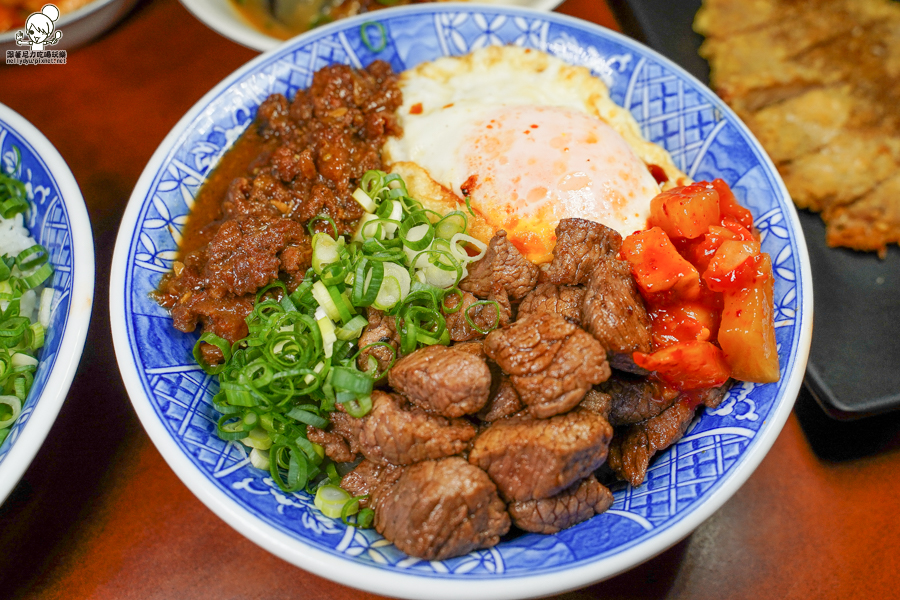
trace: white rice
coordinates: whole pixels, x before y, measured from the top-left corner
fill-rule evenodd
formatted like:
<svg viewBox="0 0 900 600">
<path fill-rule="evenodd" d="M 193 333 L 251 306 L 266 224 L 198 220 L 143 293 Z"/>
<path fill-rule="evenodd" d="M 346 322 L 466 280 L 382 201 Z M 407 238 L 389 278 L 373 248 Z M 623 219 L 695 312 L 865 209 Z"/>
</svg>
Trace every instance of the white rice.
<svg viewBox="0 0 900 600">
<path fill-rule="evenodd" d="M 9 219 L 5 219 L 0 215 L 0 256 L 6 255 L 14 257 L 24 250 L 28 249 L 37 243 L 31 236 L 25 225 L 23 214 L 18 214 Z M 38 320 L 36 312 L 39 307 L 36 302 L 42 286 L 37 290 L 29 290 L 23 294 L 20 303 L 20 314 L 28 317 L 33 321 Z M 6 309 L 7 302 L 0 302 L 0 308 Z"/>
<path fill-rule="evenodd" d="M 14 257 L 24 250 L 38 243 L 31 236 L 27 228 L 25 227 L 23 214 L 18 214 L 9 219 L 5 219 L 0 215 L 0 256 L 7 255 Z"/>
</svg>

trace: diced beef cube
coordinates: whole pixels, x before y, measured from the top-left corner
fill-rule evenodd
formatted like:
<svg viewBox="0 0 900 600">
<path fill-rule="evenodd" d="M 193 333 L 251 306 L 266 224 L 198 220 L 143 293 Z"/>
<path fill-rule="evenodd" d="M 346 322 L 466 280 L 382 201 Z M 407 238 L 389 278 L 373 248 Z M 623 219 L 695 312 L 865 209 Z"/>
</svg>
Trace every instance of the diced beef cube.
<svg viewBox="0 0 900 600">
<path fill-rule="evenodd" d="M 497 302 L 496 308 L 493 304 L 480 304 L 471 309 L 471 306 L 480 300 L 472 294 L 467 292 L 462 292 L 462 303 L 458 310 L 451 312 L 445 309 L 454 309 L 460 304 L 460 297 L 454 294 L 448 295 L 444 301 L 444 314 L 451 341 L 462 342 L 483 338 L 489 330 L 507 325 L 511 318 L 511 306 L 505 290 L 499 282 L 494 282 L 491 292 L 485 300 Z M 466 318 L 466 314 L 477 328 L 473 327 Z"/>
<path fill-rule="evenodd" d="M 477 549 L 495 546 L 509 529 L 510 521 L 504 502 L 498 496 L 496 487 L 485 472 L 456 456 L 440 460 L 420 462 L 405 468 L 395 484 L 381 490 L 375 497 L 375 528 L 399 549 L 409 555 L 428 560 L 441 560 L 462 555 Z"/>
<path fill-rule="evenodd" d="M 508 239 L 505 231 L 500 230 L 493 236 L 483 257 L 468 268 L 468 276 L 459 283 L 459 288 L 482 298 L 487 298 L 492 292 L 494 282 L 499 282 L 505 290 L 511 300 L 521 300 L 537 283 L 539 272 L 538 267 L 525 258 Z"/>
<path fill-rule="evenodd" d="M 588 475 L 603 464 L 613 432 L 612 428 L 602 416 L 584 409 L 576 410 L 547 419 L 536 419 L 525 416 L 516 416 L 494 422 L 478 435 L 469 454 L 469 462 L 485 470 L 497 485 L 502 497 L 508 501 L 524 501 L 551 497 Z"/>
<path fill-rule="evenodd" d="M 598 386 L 599 390 L 610 395 L 612 400 L 608 419 L 613 426 L 617 426 L 637 423 L 655 417 L 674 404 L 679 396 L 679 392 L 654 380 L 642 377 L 632 377 L 613 375 L 610 379 Z"/>
<path fill-rule="evenodd" d="M 360 500 L 360 507 L 374 506 L 374 500 L 383 488 L 389 488 L 402 475 L 403 467 L 387 464 L 379 464 L 368 460 L 364 460 L 351 471 L 343 476 L 340 486 L 355 497 L 367 495 L 370 497 Z"/>
<path fill-rule="evenodd" d="M 579 404 L 579 406 L 600 415 L 609 420 L 608 416 L 610 412 L 612 403 L 612 397 L 608 394 L 601 391 L 595 387 L 588 391 L 584 398 Z"/>
<path fill-rule="evenodd" d="M 358 347 L 362 350 L 357 360 L 358 368 L 363 371 L 369 371 L 369 356 L 375 359 L 379 373 L 383 373 L 391 364 L 395 357 L 399 358 L 400 346 L 400 339 L 396 327 L 394 317 L 386 315 L 381 311 L 368 306 L 367 311 L 368 324 L 362 333 L 358 342 Z M 369 344 L 380 344 L 368 348 Z"/>
<path fill-rule="evenodd" d="M 524 408 L 519 395 L 508 376 L 497 369 L 498 372 L 494 375 L 489 398 L 483 409 L 476 414 L 478 418 L 486 422 L 492 422 L 513 415 Z"/>
<path fill-rule="evenodd" d="M 420 349 L 400 359 L 389 372 L 388 381 L 392 388 L 408 397 L 412 402 L 427 411 L 447 417 L 458 417 L 479 411 L 488 400 L 491 384 L 491 374 L 485 360 L 465 351 L 441 345 L 432 345 Z"/>
<path fill-rule="evenodd" d="M 359 438 L 362 426 L 362 420 L 355 418 L 339 409 L 329 414 L 331 423 L 328 430 L 324 431 L 311 426 L 307 426 L 307 436 L 309 440 L 323 446 L 326 455 L 336 462 L 353 462 L 360 451 L 359 444 Z"/>
<path fill-rule="evenodd" d="M 556 242 L 553 252 L 554 256 L 552 262 L 542 267 L 540 279 L 556 285 L 575 285 L 586 284 L 599 260 L 608 257 L 615 257 L 621 247 L 622 239 L 618 232 L 599 223 L 579 218 L 567 218 L 560 221 L 556 228 Z"/>
<path fill-rule="evenodd" d="M 635 351 L 652 352 L 652 342 L 650 330 L 650 320 L 642 299 L 633 280 L 629 263 L 612 258 L 599 260 L 589 279 L 582 303 L 582 325 L 598 340 L 609 353 L 610 364 L 614 368 L 641 374 L 647 373 L 635 365 L 632 356 Z"/>
<path fill-rule="evenodd" d="M 590 518 L 607 510 L 613 504 L 613 494 L 592 475 L 591 475 L 556 495 L 549 498 L 509 503 L 508 510 L 514 525 L 525 531 L 546 534 L 553 534 Z"/>
<path fill-rule="evenodd" d="M 605 381 L 611 375 L 605 351 L 598 341 L 582 330 L 559 316 L 545 313 L 535 313 L 518 320 L 502 330 L 495 330 L 486 337 L 484 347 L 486 354 L 508 374 L 522 401 L 534 417 L 545 418 L 567 411 L 578 404 L 592 385 Z"/>
<path fill-rule="evenodd" d="M 558 286 L 551 283 L 541 283 L 524 298 L 518 309 L 517 318 L 521 318 L 526 315 L 541 312 L 559 315 L 577 326 L 581 326 L 581 309 L 584 293 L 584 288 L 575 286 Z"/>
<path fill-rule="evenodd" d="M 450 419 L 430 414 L 396 394 L 388 394 L 377 390 L 372 393 L 373 408 L 363 419 L 359 438 L 359 448 L 363 455 L 373 462 L 405 465 L 425 460 L 436 459 L 462 453 L 476 433 L 475 427 L 464 419 Z"/>
<path fill-rule="evenodd" d="M 651 459 L 655 453 L 668 447 L 681 439 L 693 419 L 695 409 L 689 402 L 676 402 L 675 404 L 658 415 L 646 421 L 629 426 L 623 431 L 617 433 L 609 449 L 608 465 L 619 477 L 638 487 L 643 482 Z"/>
</svg>

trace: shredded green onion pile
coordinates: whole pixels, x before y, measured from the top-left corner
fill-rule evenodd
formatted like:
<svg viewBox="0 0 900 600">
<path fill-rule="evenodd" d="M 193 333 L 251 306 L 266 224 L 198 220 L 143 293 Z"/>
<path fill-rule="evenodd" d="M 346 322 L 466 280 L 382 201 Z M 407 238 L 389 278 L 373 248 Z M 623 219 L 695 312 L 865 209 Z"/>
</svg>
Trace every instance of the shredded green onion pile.
<svg viewBox="0 0 900 600">
<path fill-rule="evenodd" d="M 18 418 L 33 382 L 34 374 L 38 366 L 37 352 L 44 344 L 45 330 L 49 323 L 53 289 L 46 288 L 40 291 L 38 321 L 31 321 L 38 299 L 37 290 L 53 273 L 47 250 L 42 245 L 34 245 L 15 256 L 0 255 L 0 444 L 9 434 L 12 426 Z M 29 207 L 25 186 L 21 182 L 6 174 L 0 173 L 0 214 L 5 219 L 10 219 L 26 211 Z"/>
<path fill-rule="evenodd" d="M 201 336 L 194 349 L 194 357 L 207 372 L 218 376 L 220 390 L 213 398 L 214 407 L 221 413 L 217 429 L 222 440 L 237 440 L 251 449 L 249 459 L 256 468 L 268 469 L 275 483 L 285 492 L 305 491 L 315 495 L 323 512 L 346 519 L 354 514 L 358 527 L 371 521 L 371 510 L 358 511 L 360 500 L 331 490 L 341 482 L 335 465 L 325 457 L 323 448 L 307 439 L 307 425 L 323 429 L 329 425 L 329 415 L 339 403 L 353 417 L 363 417 L 371 408 L 373 386 L 396 360 L 396 350 L 382 341 L 359 349 L 357 342 L 368 323 L 364 308 L 372 306 L 395 318 L 402 355 L 425 345 L 450 344 L 444 313 L 454 312 L 443 303 L 448 293 L 463 297 L 456 284 L 467 275 L 467 264 L 484 256 L 486 245 L 466 234 L 467 218 L 462 210 L 440 215 L 412 198 L 400 176 L 375 170 L 366 172 L 353 196 L 365 211 L 351 240 L 338 235 L 332 219 L 323 215 L 308 223 L 312 232 L 315 222 L 327 221 L 335 235 L 315 232 L 312 238 L 312 267 L 293 293 L 278 279 L 258 292 L 254 309 L 246 319 L 250 334 L 233 345 L 208 331 Z M 356 363 L 361 351 L 374 346 L 388 347 L 395 358 L 381 371 L 371 355 L 364 371 Z M 204 362 L 202 348 L 205 343 L 217 346 L 226 360 L 213 366 Z"/>
</svg>

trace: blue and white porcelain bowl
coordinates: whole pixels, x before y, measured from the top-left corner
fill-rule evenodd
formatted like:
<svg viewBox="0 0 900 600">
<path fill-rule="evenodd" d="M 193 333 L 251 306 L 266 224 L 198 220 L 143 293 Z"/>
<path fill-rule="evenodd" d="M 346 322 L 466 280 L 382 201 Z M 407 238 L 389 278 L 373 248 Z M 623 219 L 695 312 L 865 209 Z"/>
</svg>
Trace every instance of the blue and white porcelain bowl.
<svg viewBox="0 0 900 600">
<path fill-rule="evenodd" d="M 118 362 L 140 420 L 173 470 L 207 506 L 249 539 L 291 563 L 347 585 L 397 597 L 462 598 L 520 598 L 547 595 L 607 578 L 645 561 L 683 538 L 722 505 L 754 471 L 780 432 L 801 386 L 811 338 L 812 290 L 806 248 L 794 208 L 772 164 L 750 133 L 718 98 L 679 67 L 632 40 L 588 23 L 552 13 L 472 4 L 431 4 L 381 11 L 376 16 L 387 32 L 388 46 L 376 55 L 359 39 L 363 19 L 349 19 L 305 34 L 245 65 L 199 101 L 166 138 L 143 173 L 126 210 L 115 251 L 110 292 L 111 317 Z M 775 321 L 782 375 L 778 384 L 737 384 L 717 410 L 705 410 L 679 443 L 656 458 L 642 487 L 617 486 L 611 510 L 556 535 L 520 534 L 489 549 L 438 563 L 409 558 L 372 530 L 357 530 L 320 515 L 307 494 L 283 494 L 263 471 L 252 468 L 242 444 L 222 442 L 215 433 L 218 415 L 209 402 L 216 383 L 195 364 L 190 353 L 196 338 L 173 330 L 169 316 L 148 296 L 176 259 L 178 243 L 197 190 L 223 153 L 250 123 L 260 102 L 274 91 L 291 96 L 310 83 L 313 72 L 333 62 L 359 66 L 384 58 L 400 71 L 438 57 L 463 54 L 487 44 L 515 44 L 544 50 L 570 63 L 586 66 L 609 85 L 613 99 L 633 112 L 645 136 L 667 148 L 678 165 L 695 179 L 724 178 L 754 215 L 775 270 Z"/>
<path fill-rule="evenodd" d="M 0 163 L 4 172 L 25 183 L 31 207 L 24 219 L 32 237 L 48 250 L 54 273 L 47 285 L 54 290 L 51 317 L 33 384 L 19 417 L 0 447 L 0 504 L 4 501 L 26 470 L 46 437 L 66 397 L 82 353 L 91 315 L 94 283 L 94 250 L 90 222 L 80 190 L 66 163 L 48 140 L 33 126 L 16 112 L 0 103 Z"/>
</svg>

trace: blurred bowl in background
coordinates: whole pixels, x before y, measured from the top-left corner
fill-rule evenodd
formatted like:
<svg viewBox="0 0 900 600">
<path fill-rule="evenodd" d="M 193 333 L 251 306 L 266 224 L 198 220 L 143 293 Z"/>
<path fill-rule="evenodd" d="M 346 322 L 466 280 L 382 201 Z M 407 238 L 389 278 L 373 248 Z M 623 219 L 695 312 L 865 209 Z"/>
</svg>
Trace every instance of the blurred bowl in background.
<svg viewBox="0 0 900 600">
<path fill-rule="evenodd" d="M 95 0 L 69 13 L 62 14 L 54 24 L 55 30 L 64 33 L 57 45 L 46 46 L 45 50 L 72 50 L 89 42 L 113 26 L 136 4 L 137 0 Z M 23 50 L 30 48 L 26 45 L 17 45 L 15 38 L 17 31 L 24 31 L 23 27 L 0 33 L 0 51 L 5 56 L 6 50 Z"/>
<path fill-rule="evenodd" d="M 0 163 L 8 175 L 11 165 L 17 165 L 12 175 L 26 185 L 31 206 L 24 219 L 33 238 L 48 250 L 54 273 L 45 285 L 54 290 L 50 323 L 46 331 L 45 343 L 38 355 L 40 361 L 32 385 L 19 417 L 0 446 L 0 504 L 4 501 L 27 469 L 47 435 L 65 399 L 81 357 L 91 316 L 94 286 L 94 249 L 91 228 L 85 204 L 77 183 L 65 162 L 49 141 L 32 125 L 17 113 L 0 103 Z"/>
<path fill-rule="evenodd" d="M 270 50 L 283 43 L 286 39 L 267 34 L 244 17 L 234 4 L 233 0 L 179 0 L 196 18 L 221 35 L 244 46 L 261 52 Z M 481 3 L 486 5 L 518 7 L 551 11 L 564 0 L 482 0 Z"/>
</svg>

